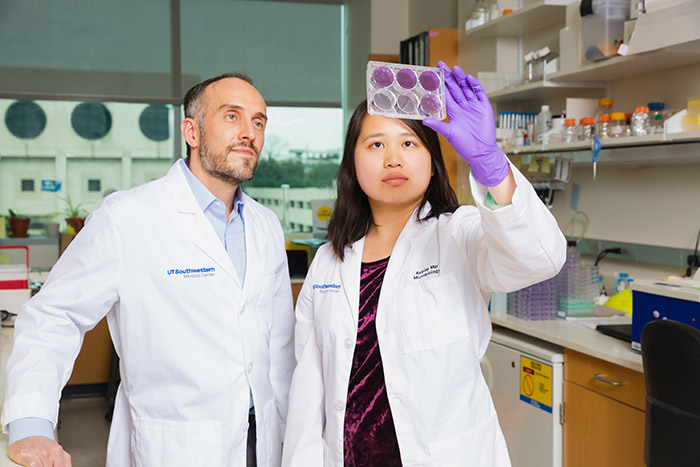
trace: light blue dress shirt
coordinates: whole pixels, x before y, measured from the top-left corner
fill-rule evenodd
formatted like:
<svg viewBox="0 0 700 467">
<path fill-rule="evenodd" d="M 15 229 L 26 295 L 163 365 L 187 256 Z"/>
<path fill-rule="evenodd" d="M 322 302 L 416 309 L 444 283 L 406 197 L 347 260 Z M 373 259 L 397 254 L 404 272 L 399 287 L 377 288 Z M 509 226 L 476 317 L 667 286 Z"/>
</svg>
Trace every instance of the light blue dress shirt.
<svg viewBox="0 0 700 467">
<path fill-rule="evenodd" d="M 224 202 L 216 198 L 190 171 L 184 159 L 180 159 L 178 163 L 199 206 L 212 225 L 227 251 L 239 278 L 242 287 L 245 280 L 247 250 L 246 252 L 244 221 L 243 213 L 244 203 L 240 188 L 235 193 L 232 211 L 227 222 Z M 9 424 L 9 444 L 29 436 L 44 436 L 54 440 L 52 421 L 41 418 L 29 417 L 16 420 Z M 252 390 L 250 396 L 250 407 L 253 407 Z"/>
</svg>

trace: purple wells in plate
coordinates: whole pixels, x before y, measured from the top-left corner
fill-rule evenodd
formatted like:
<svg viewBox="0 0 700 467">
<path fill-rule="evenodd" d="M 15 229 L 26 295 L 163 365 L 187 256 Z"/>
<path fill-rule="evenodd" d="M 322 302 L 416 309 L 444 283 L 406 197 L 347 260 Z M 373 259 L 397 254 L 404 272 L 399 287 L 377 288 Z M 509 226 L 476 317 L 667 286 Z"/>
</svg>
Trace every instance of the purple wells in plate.
<svg viewBox="0 0 700 467">
<path fill-rule="evenodd" d="M 405 68 L 397 71 L 396 79 L 399 85 L 403 88 L 408 90 L 413 89 L 416 85 L 418 80 L 416 75 L 414 71 L 409 68 Z"/>
<path fill-rule="evenodd" d="M 421 108 L 426 114 L 431 115 L 437 114 L 441 108 L 441 104 L 440 100 L 437 96 L 430 94 L 426 94 L 421 98 L 420 103 Z"/>
<path fill-rule="evenodd" d="M 378 66 L 373 72 L 372 76 L 375 83 L 381 88 L 390 86 L 394 80 L 394 75 L 392 71 L 389 67 L 385 66 Z"/>
<path fill-rule="evenodd" d="M 438 74 L 433 71 L 424 71 L 420 76 L 420 81 L 421 85 L 425 90 L 430 91 L 434 91 L 438 88 L 440 84 L 440 80 Z"/>
</svg>

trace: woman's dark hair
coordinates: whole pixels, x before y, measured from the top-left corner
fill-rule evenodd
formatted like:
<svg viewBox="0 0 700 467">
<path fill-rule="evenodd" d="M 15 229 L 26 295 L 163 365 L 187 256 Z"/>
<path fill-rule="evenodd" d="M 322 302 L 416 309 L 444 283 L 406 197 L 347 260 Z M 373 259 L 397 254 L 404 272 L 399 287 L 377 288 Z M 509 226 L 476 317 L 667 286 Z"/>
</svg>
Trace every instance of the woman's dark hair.
<svg viewBox="0 0 700 467">
<path fill-rule="evenodd" d="M 360 187 L 356 174 L 354 157 L 358 139 L 367 113 L 367 102 L 363 101 L 356 109 L 348 125 L 343 156 L 337 176 L 337 197 L 334 209 L 328 225 L 328 238 L 336 255 L 343 261 L 345 247 L 364 237 L 367 233 L 373 221 L 370 206 L 367 196 Z M 455 194 L 450 185 L 437 134 L 431 129 L 423 125 L 420 120 L 400 119 L 404 124 L 415 134 L 430 154 L 433 173 L 423 199 L 419 206 L 419 213 L 428 201 L 431 208 L 427 215 L 418 221 L 424 221 L 441 214 L 454 212 L 459 205 Z"/>
</svg>

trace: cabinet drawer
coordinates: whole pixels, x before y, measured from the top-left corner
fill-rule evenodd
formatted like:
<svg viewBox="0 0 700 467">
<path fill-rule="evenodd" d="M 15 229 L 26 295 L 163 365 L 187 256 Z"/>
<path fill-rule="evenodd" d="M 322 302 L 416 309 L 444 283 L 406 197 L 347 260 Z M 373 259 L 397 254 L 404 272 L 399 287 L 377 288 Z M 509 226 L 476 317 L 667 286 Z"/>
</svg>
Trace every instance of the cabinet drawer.
<svg viewBox="0 0 700 467">
<path fill-rule="evenodd" d="M 642 373 L 613 364 L 569 349 L 565 349 L 564 378 L 567 380 L 624 403 L 645 411 L 645 400 L 646 392 L 644 376 Z"/>
</svg>

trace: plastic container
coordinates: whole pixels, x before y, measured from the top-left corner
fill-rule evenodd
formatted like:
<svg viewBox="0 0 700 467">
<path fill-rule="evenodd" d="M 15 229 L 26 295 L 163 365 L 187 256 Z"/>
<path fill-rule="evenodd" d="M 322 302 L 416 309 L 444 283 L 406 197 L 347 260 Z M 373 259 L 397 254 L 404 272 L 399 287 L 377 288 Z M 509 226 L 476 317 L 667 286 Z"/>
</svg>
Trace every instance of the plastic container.
<svg viewBox="0 0 700 467">
<path fill-rule="evenodd" d="M 446 117 L 445 98 L 444 71 L 440 68 L 370 61 L 367 66 L 367 91 L 368 113 L 374 115 L 407 119 L 420 119 L 431 117 L 442 120 Z"/>
<path fill-rule="evenodd" d="M 496 2 L 490 6 L 489 15 L 489 21 L 492 21 L 499 18 L 501 15 L 500 11 L 499 6 Z"/>
<path fill-rule="evenodd" d="M 523 72 L 523 83 L 528 83 L 534 81 L 534 69 L 535 53 L 531 51 L 527 53 L 524 57 Z"/>
<path fill-rule="evenodd" d="M 576 125 L 576 119 L 565 119 L 563 133 L 563 142 L 573 142 L 578 140 L 578 128 Z"/>
<path fill-rule="evenodd" d="M 609 137 L 614 138 L 620 137 L 627 136 L 627 127 L 625 114 L 621 112 L 613 112 L 611 115 Z"/>
<path fill-rule="evenodd" d="M 625 21 L 629 19 L 630 7 L 629 0 L 593 0 L 589 2 L 581 2 L 580 12 L 581 16 L 582 57 L 587 61 L 594 61 L 616 55 L 619 47 L 623 43 Z"/>
<path fill-rule="evenodd" d="M 595 131 L 595 125 L 593 117 L 584 117 L 580 119 L 580 124 L 579 139 L 583 141 L 590 140 L 594 139 Z"/>
<path fill-rule="evenodd" d="M 610 114 L 603 114 L 598 117 L 598 122 L 596 128 L 596 133 L 600 139 L 610 138 L 611 116 Z"/>
<path fill-rule="evenodd" d="M 613 106 L 614 102 L 612 98 L 600 98 L 599 101 L 598 108 L 595 115 L 595 123 L 598 123 L 600 115 L 607 114 L 611 114 L 613 110 Z"/>
<path fill-rule="evenodd" d="M 471 27 L 475 28 L 484 24 L 488 21 L 488 12 L 485 0 L 476 0 L 474 6 L 472 10 L 471 23 Z"/>
<path fill-rule="evenodd" d="M 550 111 L 549 105 L 542 105 L 541 110 L 538 114 L 536 119 L 536 123 L 538 138 L 539 140 L 539 135 L 542 135 L 552 130 L 553 124 L 552 119 L 552 115 Z"/>
<path fill-rule="evenodd" d="M 662 102 L 653 102 L 648 104 L 649 111 L 650 129 L 650 134 L 658 134 L 663 133 L 664 114 L 663 112 L 666 105 Z"/>
<path fill-rule="evenodd" d="M 646 106 L 637 106 L 631 118 L 630 128 L 630 132 L 632 136 L 644 136 L 653 133 L 651 130 L 651 124 L 649 114 L 649 108 Z"/>
<path fill-rule="evenodd" d="M 687 110 L 689 115 L 691 114 L 696 115 L 700 115 L 700 96 L 693 96 L 695 97 L 690 97 L 688 100 Z"/>
</svg>

